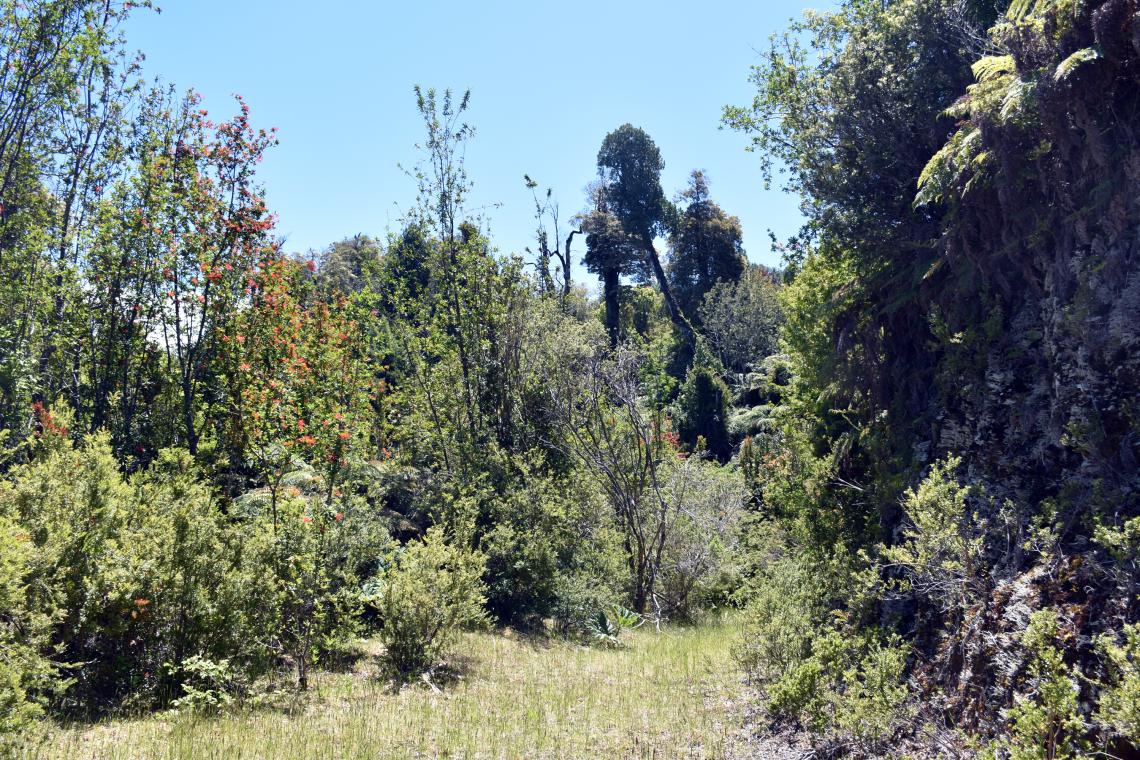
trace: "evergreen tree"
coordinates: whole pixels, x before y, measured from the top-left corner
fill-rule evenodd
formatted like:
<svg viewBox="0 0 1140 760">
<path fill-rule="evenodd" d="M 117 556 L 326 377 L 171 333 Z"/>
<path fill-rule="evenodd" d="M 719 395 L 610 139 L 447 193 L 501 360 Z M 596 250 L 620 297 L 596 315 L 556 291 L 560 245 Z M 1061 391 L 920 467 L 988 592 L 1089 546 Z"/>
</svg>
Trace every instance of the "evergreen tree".
<svg viewBox="0 0 1140 760">
<path fill-rule="evenodd" d="M 689 187 L 679 196 L 686 205 L 671 236 L 672 253 L 668 270 L 669 280 L 678 305 L 685 315 L 699 324 L 699 307 L 704 296 L 716 283 L 722 281 L 735 282 L 743 274 L 746 264 L 742 243 L 742 229 L 738 218 L 725 213 L 723 209 L 710 198 L 707 180 L 702 171 L 696 170 L 691 173 Z"/>
</svg>

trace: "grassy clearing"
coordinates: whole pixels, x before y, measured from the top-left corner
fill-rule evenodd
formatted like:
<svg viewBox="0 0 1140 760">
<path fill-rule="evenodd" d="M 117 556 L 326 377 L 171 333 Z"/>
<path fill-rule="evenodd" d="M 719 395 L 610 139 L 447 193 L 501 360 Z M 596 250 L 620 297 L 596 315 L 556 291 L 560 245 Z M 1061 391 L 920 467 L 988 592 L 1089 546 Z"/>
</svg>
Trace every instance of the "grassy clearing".
<svg viewBox="0 0 1140 760">
<path fill-rule="evenodd" d="M 251 710 L 215 718 L 165 715 L 59 730 L 38 756 L 74 759 L 263 758 L 720 758 L 729 755 L 740 726 L 739 681 L 729 651 L 736 628 L 729 620 L 697 627 L 629 632 L 624 649 L 602 650 L 493 634 L 465 635 L 456 660 L 464 671 L 462 678 L 438 693 L 421 684 L 396 691 L 378 679 L 370 662 L 351 673 L 325 673 L 318 676 L 314 693 L 292 709 Z"/>
</svg>

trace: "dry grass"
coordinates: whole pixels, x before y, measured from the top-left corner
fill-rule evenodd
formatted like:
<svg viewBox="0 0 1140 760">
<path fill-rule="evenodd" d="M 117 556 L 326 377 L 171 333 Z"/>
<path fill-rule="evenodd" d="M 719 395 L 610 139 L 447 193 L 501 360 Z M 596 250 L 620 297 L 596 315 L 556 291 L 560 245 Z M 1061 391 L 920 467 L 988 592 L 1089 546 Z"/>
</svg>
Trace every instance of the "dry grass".
<svg viewBox="0 0 1140 760">
<path fill-rule="evenodd" d="M 739 704 L 740 683 L 729 653 L 735 628 L 730 621 L 697 627 L 629 632 L 624 649 L 606 650 L 492 634 L 470 634 L 463 639 L 456 661 L 464 668 L 462 677 L 438 692 L 420 684 L 395 691 L 366 666 L 353 673 L 321 673 L 312 694 L 291 709 L 246 710 L 215 718 L 165 715 L 57 730 L 36 756 L 106 760 L 188 758 L 338 758 L 721 758 L 730 754 L 744 709 Z"/>
</svg>

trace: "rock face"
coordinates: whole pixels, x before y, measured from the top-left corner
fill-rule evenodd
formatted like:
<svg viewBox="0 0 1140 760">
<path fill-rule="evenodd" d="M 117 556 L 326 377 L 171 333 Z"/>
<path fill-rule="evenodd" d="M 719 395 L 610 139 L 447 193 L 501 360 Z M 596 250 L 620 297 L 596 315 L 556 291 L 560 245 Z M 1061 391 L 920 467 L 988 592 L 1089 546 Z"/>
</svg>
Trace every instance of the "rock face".
<svg viewBox="0 0 1140 760">
<path fill-rule="evenodd" d="M 1114 522 L 1140 513 L 1140 129 L 1140 4 L 1137 0 L 1078 4 L 1078 12 L 1055 10 L 1042 19 L 1009 22 L 995 34 L 1013 57 L 1009 72 L 976 84 L 962 106 L 969 109 L 970 161 L 958 176 L 942 244 L 945 264 L 930 300 L 962 339 L 943 348 L 937 422 L 931 436 L 936 448 L 964 453 L 973 477 L 985 482 L 991 494 L 1031 506 L 1047 501 L 1060 511 L 1067 542 L 1089 534 L 1091 517 Z"/>
<path fill-rule="evenodd" d="M 965 117 L 949 147 L 932 162 L 949 209 L 940 243 L 942 257 L 927 287 L 927 307 L 947 325 L 937 354 L 936 392 L 931 396 L 929 442 L 934 457 L 950 451 L 962 455 L 968 481 L 982 484 L 988 497 L 978 507 L 986 533 L 989 572 L 982 597 L 941 645 L 935 679 L 950 687 L 950 706 L 966 724 L 991 717 L 996 705 L 1008 704 L 1025 672 L 1019 640 L 1032 611 L 1048 605 L 1062 611 L 1077 660 L 1086 658 L 1093 636 L 1137 619 L 1135 558 L 1122 562 L 1092 539 L 1098 525 L 1117 527 L 1140 514 L 1140 43 L 1140 0 L 1110 0 L 1084 3 L 1056 3 L 1042 15 L 1005 21 L 992 34 L 1007 55 L 975 68 L 980 80 L 952 110 Z"/>
</svg>

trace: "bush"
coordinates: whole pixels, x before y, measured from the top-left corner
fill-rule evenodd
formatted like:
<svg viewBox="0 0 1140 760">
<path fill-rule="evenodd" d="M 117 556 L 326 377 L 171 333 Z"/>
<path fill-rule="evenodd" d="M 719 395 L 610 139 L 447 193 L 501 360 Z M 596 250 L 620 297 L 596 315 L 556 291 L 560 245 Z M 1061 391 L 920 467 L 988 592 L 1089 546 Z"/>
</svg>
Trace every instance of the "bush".
<svg viewBox="0 0 1140 760">
<path fill-rule="evenodd" d="M 745 603 L 744 634 L 734 651 L 735 657 L 750 678 L 767 682 L 786 676 L 809 656 L 812 636 L 825 611 L 825 591 L 818 569 L 801 556 L 785 553 L 785 548 L 781 546 L 774 549 L 781 554 L 770 557 L 742 593 Z"/>
<path fill-rule="evenodd" d="M 1015 704 L 1007 713 L 1008 735 L 997 743 L 995 749 L 1002 749 L 1011 760 L 1036 760 L 1043 757 L 1059 760 L 1081 757 L 1088 747 L 1083 738 L 1087 728 L 1080 714 L 1078 702 L 1078 688 L 1074 670 L 1064 663 L 1062 650 L 1055 644 L 1060 632 L 1057 614 L 1053 609 L 1043 609 L 1032 614 L 1021 643 L 1029 657 L 1030 693 L 1018 697 Z"/>
<path fill-rule="evenodd" d="M 30 536 L 0 509 L 0 755 L 4 754 L 5 748 L 16 743 L 24 732 L 32 727 L 42 713 L 41 700 L 56 673 L 52 663 L 40 654 L 46 647 L 51 615 L 29 609 L 27 596 L 26 577 L 32 547 Z"/>
<path fill-rule="evenodd" d="M 814 731 L 840 734 L 871 750 L 879 748 L 900 723 L 901 710 L 908 692 L 902 681 L 908 649 L 897 636 L 882 641 L 873 631 L 857 634 L 831 629 L 811 641 L 812 654 L 774 682 L 769 689 L 769 708 L 775 714 L 798 719 Z"/>
<path fill-rule="evenodd" d="M 929 474 L 916 489 L 907 492 L 903 504 L 909 523 L 903 534 L 903 540 L 896 546 L 882 549 L 885 559 L 903 570 L 908 588 L 921 597 L 929 600 L 944 611 L 967 607 L 978 591 L 979 581 L 985 571 L 982 553 L 982 532 L 971 525 L 968 504 L 969 488 L 959 485 L 954 477 L 961 460 L 952 456 L 943 463 L 936 463 Z"/>
<path fill-rule="evenodd" d="M 430 529 L 422 540 L 411 542 L 393 555 L 388 566 L 374 581 L 371 592 L 372 603 L 378 608 L 382 621 L 380 636 L 386 648 L 385 659 L 396 673 L 405 676 L 439 664 L 462 628 L 485 622 L 484 588 L 481 578 L 484 568 L 484 556 L 447 544 L 439 527 Z"/>
<path fill-rule="evenodd" d="M 175 709 L 211 713 L 217 712 L 232 704 L 235 694 L 239 689 L 237 680 L 228 660 L 216 662 L 197 656 L 192 656 L 178 666 L 170 666 L 169 669 L 181 682 L 184 695 L 173 701 L 172 705 Z"/>
<path fill-rule="evenodd" d="M 705 367 L 694 367 L 681 387 L 674 408 L 675 427 L 680 439 L 690 451 L 699 451 L 704 446 L 710 454 L 724 462 L 730 456 L 732 447 L 728 433 L 728 403 L 729 393 L 726 385 L 714 372 Z"/>
<path fill-rule="evenodd" d="M 1140 736 L 1140 624 L 1125 626 L 1123 644 L 1117 642 L 1116 637 L 1107 634 L 1100 637 L 1097 642 L 1097 647 L 1107 665 L 1109 680 L 1102 690 L 1096 717 L 1107 733 L 1132 740 Z"/>
<path fill-rule="evenodd" d="M 136 706 L 162 705 L 186 695 L 187 662 L 227 662 L 237 677 L 252 678 L 276 664 L 291 643 L 289 626 L 327 607 L 312 603 L 312 596 L 290 597 L 283 575 L 303 573 L 311 562 L 280 562 L 272 529 L 266 518 L 223 514 L 189 454 L 182 450 L 163 450 L 150 467 L 127 480 L 119 473 L 106 436 L 101 433 L 75 445 L 62 438 L 40 441 L 33 461 L 12 470 L 10 483 L 0 490 L 0 515 L 12 515 L 14 550 L 4 552 L 0 618 L 17 630 L 18 647 L 4 647 L 4 691 L 12 715 L 29 714 L 33 707 L 15 709 L 18 704 L 50 701 L 57 710 L 97 711 L 130 702 Z M 309 536 L 300 548 L 309 553 L 334 545 L 330 538 Z M 67 680 L 53 677 L 48 655 L 68 674 Z M 337 620 L 351 625 L 351 614 Z"/>
<path fill-rule="evenodd" d="M 693 619 L 700 611 L 724 604 L 741 583 L 736 559 L 740 528 L 747 491 L 740 472 L 694 456 L 674 464 L 660 492 L 671 512 L 671 524 L 663 542 L 654 600 L 664 615 L 685 620 Z"/>
</svg>

